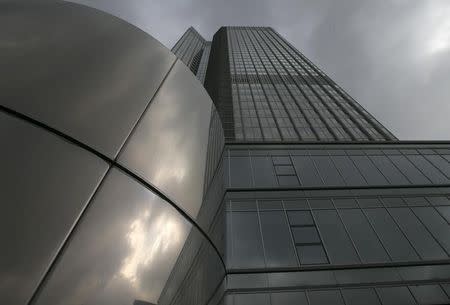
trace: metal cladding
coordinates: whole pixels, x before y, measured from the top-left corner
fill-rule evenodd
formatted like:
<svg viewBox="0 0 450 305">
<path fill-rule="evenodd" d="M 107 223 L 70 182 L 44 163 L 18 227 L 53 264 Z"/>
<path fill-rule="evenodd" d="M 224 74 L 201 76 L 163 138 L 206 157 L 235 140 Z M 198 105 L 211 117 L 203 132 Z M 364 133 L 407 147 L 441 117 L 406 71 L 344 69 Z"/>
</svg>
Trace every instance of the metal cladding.
<svg viewBox="0 0 450 305">
<path fill-rule="evenodd" d="M 91 8 L 61 1 L 1 1 L 0 6 L 0 65 L 2 69 L 0 80 L 0 134 L 2 139 L 0 184 L 1 188 L 0 240 L 2 247 L 0 258 L 0 304 L 157 304 L 174 302 L 192 288 L 185 283 L 172 281 L 174 277 L 189 277 L 197 287 L 196 302 L 205 303 L 224 276 L 222 260 L 205 227 L 198 223 L 198 216 L 203 214 L 207 162 L 218 162 L 208 157 L 210 128 L 220 132 L 213 103 L 201 85 L 184 65 L 167 49 L 146 33 L 115 17 Z M 179 264 L 195 265 L 194 258 L 203 262 L 193 275 Z M 206 267 L 214 272 L 209 278 L 200 277 Z M 223 150 L 223 142 L 218 141 L 218 149 Z M 208 211 L 215 211 L 215 207 L 208 205 Z"/>
</svg>

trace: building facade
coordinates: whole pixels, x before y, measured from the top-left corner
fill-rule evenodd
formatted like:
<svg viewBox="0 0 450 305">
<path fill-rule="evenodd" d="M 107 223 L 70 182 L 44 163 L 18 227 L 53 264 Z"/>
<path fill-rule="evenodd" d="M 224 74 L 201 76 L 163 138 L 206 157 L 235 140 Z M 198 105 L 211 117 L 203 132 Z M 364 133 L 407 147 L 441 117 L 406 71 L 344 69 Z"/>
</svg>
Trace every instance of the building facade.
<svg viewBox="0 0 450 305">
<path fill-rule="evenodd" d="M 222 27 L 209 43 L 190 27 L 173 49 L 176 56 L 149 35 L 121 19 L 88 7 L 60 0 L 4 1 L 0 3 L 0 136 L 1 140 L 0 203 L 0 304 L 27 305 L 126 305 L 204 305 L 447 304 L 450 296 L 450 142 L 403 142 L 395 137 L 304 56 L 270 28 Z"/>
<path fill-rule="evenodd" d="M 240 305 L 347 304 L 447 304 L 450 296 L 450 184 L 450 151 L 448 142 L 410 142 L 400 141 L 323 72 L 274 30 L 266 27 L 221 27 L 212 39 L 204 85 L 214 102 L 221 119 L 226 142 L 218 172 L 223 174 L 225 192 L 222 201 L 226 217 L 225 245 L 226 279 L 211 304 Z M 185 34 L 176 45 L 187 42 Z M 172 50 L 179 57 L 175 46 Z"/>
</svg>

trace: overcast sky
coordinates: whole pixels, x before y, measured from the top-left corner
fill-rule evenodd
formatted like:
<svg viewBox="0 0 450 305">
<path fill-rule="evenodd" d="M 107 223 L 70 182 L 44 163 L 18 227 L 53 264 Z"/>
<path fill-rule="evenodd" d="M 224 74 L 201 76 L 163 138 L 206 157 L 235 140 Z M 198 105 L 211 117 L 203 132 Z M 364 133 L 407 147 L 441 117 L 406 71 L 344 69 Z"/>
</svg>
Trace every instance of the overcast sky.
<svg viewBox="0 0 450 305">
<path fill-rule="evenodd" d="M 192 25 L 207 39 L 211 39 L 215 31 L 222 25 L 250 25 L 271 26 L 287 39 L 341 86 L 399 138 L 405 140 L 450 140 L 450 0 L 384 0 L 380 1 L 366 0 L 168 0 L 77 0 L 72 2 L 83 3 L 106 11 L 122 18 L 146 31 L 170 48 L 188 27 Z"/>
</svg>

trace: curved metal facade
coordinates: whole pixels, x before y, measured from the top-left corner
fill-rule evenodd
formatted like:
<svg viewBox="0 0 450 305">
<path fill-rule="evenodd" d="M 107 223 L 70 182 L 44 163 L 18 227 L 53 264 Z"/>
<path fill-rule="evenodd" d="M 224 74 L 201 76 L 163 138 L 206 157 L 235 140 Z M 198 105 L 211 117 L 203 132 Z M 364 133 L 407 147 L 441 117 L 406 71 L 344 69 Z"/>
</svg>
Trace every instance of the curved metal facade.
<svg viewBox="0 0 450 305">
<path fill-rule="evenodd" d="M 3 75 L 0 79 L 0 133 L 3 145 L 0 155 L 3 164 L 0 176 L 2 211 L 0 215 L 0 240 L 3 248 L 0 258 L 0 304 L 205 304 L 224 278 L 224 265 L 218 249 L 223 247 L 213 243 L 210 231 L 213 216 L 219 212 L 215 201 L 207 200 L 207 187 L 211 182 L 206 167 L 215 168 L 219 159 L 210 157 L 211 129 L 220 136 L 222 132 L 215 122 L 217 116 L 212 102 L 206 92 L 184 64 L 152 37 L 122 20 L 91 8 L 60 1 L 35 1 L 31 3 L 4 1 L 0 4 L 1 52 L 0 64 Z"/>
</svg>

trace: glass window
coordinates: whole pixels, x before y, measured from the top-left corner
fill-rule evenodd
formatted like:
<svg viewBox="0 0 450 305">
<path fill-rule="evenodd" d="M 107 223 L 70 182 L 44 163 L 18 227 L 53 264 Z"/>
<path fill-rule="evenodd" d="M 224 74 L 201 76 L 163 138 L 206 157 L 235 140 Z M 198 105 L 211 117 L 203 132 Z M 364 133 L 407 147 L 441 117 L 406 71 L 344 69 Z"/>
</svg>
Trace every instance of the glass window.
<svg viewBox="0 0 450 305">
<path fill-rule="evenodd" d="M 311 209 L 334 209 L 334 207 L 332 201 L 329 199 L 308 199 Z"/>
<path fill-rule="evenodd" d="M 383 174 L 388 180 L 391 184 L 395 184 L 400 185 L 411 184 L 392 163 L 387 156 L 370 156 L 370 158 L 377 167 Z"/>
<path fill-rule="evenodd" d="M 415 305 L 416 303 L 413 297 L 407 287 L 383 287 L 381 288 L 377 288 L 378 293 L 382 301 L 383 305 Z"/>
<path fill-rule="evenodd" d="M 439 212 L 446 220 L 450 225 L 450 207 L 446 206 L 438 206 L 440 207 L 436 207 L 436 208 Z"/>
<path fill-rule="evenodd" d="M 383 201 L 385 206 L 390 207 L 395 207 L 406 206 L 406 204 L 402 198 L 398 197 L 385 197 L 381 199 Z"/>
<path fill-rule="evenodd" d="M 332 156 L 332 160 L 333 160 L 336 167 L 338 169 L 342 176 L 347 186 L 356 186 L 367 185 L 367 184 L 363 177 L 354 165 L 352 161 L 346 156 Z"/>
<path fill-rule="evenodd" d="M 423 197 L 403 197 L 404 200 L 408 206 L 428 206 L 429 204 L 429 202 Z"/>
<path fill-rule="evenodd" d="M 334 198 L 333 201 L 336 208 L 358 208 L 358 205 L 355 199 L 351 198 Z"/>
<path fill-rule="evenodd" d="M 376 209 L 364 209 L 365 213 L 381 240 L 387 250 L 393 261 L 409 261 L 418 260 L 418 256 L 402 232 L 397 226 L 392 218 L 384 208 L 378 208 Z"/>
<path fill-rule="evenodd" d="M 345 185 L 343 180 L 330 158 L 331 157 L 325 156 L 313 156 L 312 158 L 317 167 L 318 170 L 326 186 L 331 185 L 341 186 Z"/>
<path fill-rule="evenodd" d="M 446 221 L 434 208 L 430 207 L 418 207 L 413 209 L 414 213 L 428 229 L 434 237 L 447 252 L 450 253 L 450 226 Z"/>
<path fill-rule="evenodd" d="M 288 214 L 290 225 L 314 225 L 314 222 L 310 211 L 289 211 Z"/>
<path fill-rule="evenodd" d="M 430 184 L 430 181 L 404 156 L 396 155 L 390 155 L 389 158 L 399 169 L 408 179 L 410 181 L 414 184 Z"/>
<path fill-rule="evenodd" d="M 423 174 L 427 176 L 433 183 L 448 183 L 449 180 L 422 156 L 420 155 L 410 155 L 408 156 L 407 156 L 412 163 L 423 172 Z"/>
<path fill-rule="evenodd" d="M 425 259 L 443 259 L 447 258 L 447 254 L 443 250 L 437 243 L 426 229 L 415 216 L 409 208 L 390 208 L 389 211 L 396 220 L 399 225 L 410 241 L 419 254 Z"/>
<path fill-rule="evenodd" d="M 255 211 L 257 210 L 256 205 L 256 201 L 254 200 L 232 200 L 231 203 L 231 209 L 234 211 Z"/>
<path fill-rule="evenodd" d="M 445 205 L 450 205 L 450 201 L 447 197 L 441 196 L 431 196 L 427 197 L 427 199 L 431 204 L 436 206 Z"/>
<path fill-rule="evenodd" d="M 388 183 L 381 173 L 378 170 L 366 156 L 351 156 L 351 158 L 355 163 L 358 168 L 370 186 L 371 185 L 384 185 L 388 184 Z"/>
<path fill-rule="evenodd" d="M 360 207 L 362 208 L 373 207 L 383 207 L 383 205 L 379 199 L 377 198 L 358 198 L 358 202 Z"/>
<path fill-rule="evenodd" d="M 321 241 L 316 229 L 315 226 L 307 226 L 303 227 L 291 227 L 294 238 L 295 243 L 320 243 Z"/>
<path fill-rule="evenodd" d="M 319 290 L 315 291 L 308 291 L 308 295 L 310 303 L 310 305 L 323 305 L 327 304 L 340 305 L 344 305 L 342 298 L 342 297 L 339 290 Z"/>
<path fill-rule="evenodd" d="M 304 156 L 292 156 L 294 166 L 296 171 L 299 176 L 302 186 L 319 186 L 324 185 L 310 157 Z"/>
<path fill-rule="evenodd" d="M 284 206 L 286 209 L 287 210 L 309 210 L 309 206 L 306 199 L 286 199 L 288 200 L 283 200 Z"/>
<path fill-rule="evenodd" d="M 437 155 L 426 155 L 425 158 L 429 161 L 437 168 L 449 178 L 450 178 L 450 163 L 441 156 Z"/>
<path fill-rule="evenodd" d="M 275 166 L 275 167 L 277 175 L 295 175 L 295 171 L 293 166 L 289 165 L 279 165 Z"/>
<path fill-rule="evenodd" d="M 252 172 L 250 162 L 250 157 L 230 157 L 230 187 L 252 187 Z"/>
<path fill-rule="evenodd" d="M 359 260 L 354 248 L 335 210 L 314 210 L 313 213 L 316 220 L 316 224 L 323 240 L 323 243 L 327 251 L 331 263 L 343 264 L 348 263 L 359 263 Z"/>
<path fill-rule="evenodd" d="M 378 238 L 371 228 L 361 210 L 357 209 L 346 209 L 340 211 L 341 217 L 363 261 L 367 263 L 378 262 L 385 262 L 390 260 Z"/>
<path fill-rule="evenodd" d="M 273 164 L 278 165 L 291 165 L 291 161 L 289 156 L 272 156 Z"/>
<path fill-rule="evenodd" d="M 308 305 L 308 302 L 306 298 L 305 292 L 299 291 L 288 291 L 286 292 L 272 293 L 271 296 L 272 305 Z"/>
<path fill-rule="evenodd" d="M 327 264 L 328 260 L 322 245 L 300 245 L 296 247 L 299 258 L 302 265 L 313 264 Z"/>
<path fill-rule="evenodd" d="M 346 305 L 381 305 L 381 304 L 373 288 L 358 288 L 356 289 L 343 289 L 342 292 Z"/>
<path fill-rule="evenodd" d="M 270 296 L 269 294 L 261 293 L 249 293 L 245 294 L 235 294 L 234 297 L 234 305 L 270 305 Z"/>
<path fill-rule="evenodd" d="M 275 175 L 274 175 L 272 162 L 270 157 L 258 157 L 252 156 L 252 167 L 254 172 L 255 186 L 258 187 L 272 187 L 276 185 Z"/>
<path fill-rule="evenodd" d="M 419 304 L 448 304 L 450 300 L 442 289 L 439 285 L 414 285 L 409 287 L 412 293 Z"/>
<path fill-rule="evenodd" d="M 232 251 L 231 268 L 260 268 L 265 266 L 261 236 L 258 218 L 256 212 L 232 212 L 231 219 L 232 241 Z"/>
<path fill-rule="evenodd" d="M 286 187 L 294 187 L 299 185 L 298 181 L 297 176 L 277 176 L 279 186 Z"/>
<path fill-rule="evenodd" d="M 258 206 L 260 210 L 282 210 L 282 204 L 281 200 L 258 200 Z"/>
<path fill-rule="evenodd" d="M 288 225 L 284 211 L 262 211 L 260 214 L 264 245 L 266 257 L 266 263 L 267 267 L 284 267 L 297 266 L 297 263 Z"/>
</svg>

